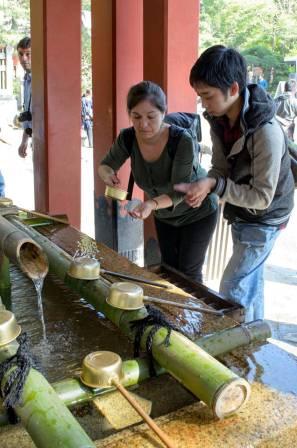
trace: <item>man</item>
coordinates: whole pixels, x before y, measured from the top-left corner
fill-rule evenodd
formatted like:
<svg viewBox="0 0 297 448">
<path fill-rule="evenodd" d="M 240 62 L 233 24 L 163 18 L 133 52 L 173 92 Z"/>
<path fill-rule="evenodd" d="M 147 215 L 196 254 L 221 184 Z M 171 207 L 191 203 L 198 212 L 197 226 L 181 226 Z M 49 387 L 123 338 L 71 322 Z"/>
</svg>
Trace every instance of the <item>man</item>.
<svg viewBox="0 0 297 448">
<path fill-rule="evenodd" d="M 18 43 L 17 48 L 18 55 L 19 59 L 21 65 L 25 71 L 24 84 L 24 97 L 23 112 L 19 115 L 19 120 L 21 123 L 23 128 L 23 132 L 22 141 L 19 147 L 18 152 L 20 157 L 24 158 L 27 156 L 27 152 L 29 140 L 32 135 L 32 105 L 31 82 L 31 37 L 25 37 Z"/>
<path fill-rule="evenodd" d="M 297 85 L 295 80 L 290 80 L 285 83 L 284 93 L 280 95 L 275 99 L 276 109 L 276 118 L 280 123 L 289 139 L 294 141 L 294 135 L 295 125 L 294 121 L 297 116 L 297 100 L 295 95 L 297 89 Z"/>
<path fill-rule="evenodd" d="M 246 85 L 247 72 L 245 60 L 236 50 L 217 45 L 206 50 L 193 66 L 190 76 L 190 83 L 202 100 L 202 104 L 206 111 L 204 115 L 210 124 L 213 147 L 212 167 L 206 178 L 192 184 L 178 184 L 175 189 L 186 193 L 185 200 L 193 207 L 199 207 L 205 196 L 211 192 L 216 192 L 225 203 L 224 216 L 232 227 L 233 253 L 221 279 L 220 292 L 233 301 L 243 305 L 246 310 L 246 321 L 263 318 L 264 313 L 263 280 L 263 265 L 269 254 L 280 231 L 287 224 L 293 206 L 294 184 L 289 155 L 282 130 L 274 117 L 274 105 L 272 100 L 262 88 L 254 84 Z"/>
<path fill-rule="evenodd" d="M 92 130 L 93 124 L 93 106 L 92 102 L 91 91 L 87 89 L 85 95 L 82 96 L 82 123 L 85 131 L 86 131 L 88 139 L 89 147 L 93 147 L 93 134 Z"/>
<path fill-rule="evenodd" d="M 265 90 L 269 89 L 268 88 L 268 83 L 266 79 L 264 78 L 263 74 L 260 74 L 259 76 L 258 85 L 264 89 Z"/>
</svg>

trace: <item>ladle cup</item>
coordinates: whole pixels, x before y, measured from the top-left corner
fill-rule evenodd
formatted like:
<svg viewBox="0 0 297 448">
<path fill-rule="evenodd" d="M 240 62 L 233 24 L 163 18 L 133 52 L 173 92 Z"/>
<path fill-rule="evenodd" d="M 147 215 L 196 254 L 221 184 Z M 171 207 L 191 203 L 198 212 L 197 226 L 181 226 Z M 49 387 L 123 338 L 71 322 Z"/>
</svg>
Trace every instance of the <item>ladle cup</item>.
<svg viewBox="0 0 297 448">
<path fill-rule="evenodd" d="M 143 289 L 138 285 L 132 283 L 126 282 L 118 282 L 113 284 L 110 288 L 109 295 L 106 300 L 108 304 L 116 308 L 124 310 L 136 310 L 142 308 L 144 305 L 144 301 L 149 302 L 162 304 L 167 305 L 198 312 L 213 314 L 221 316 L 223 315 L 223 311 L 219 311 L 196 306 L 189 305 L 172 301 L 167 300 L 143 295 Z"/>
<path fill-rule="evenodd" d="M 164 432 L 142 408 L 126 389 L 121 385 L 122 369 L 122 361 L 119 355 L 115 353 L 107 351 L 98 351 L 89 354 L 84 358 L 83 362 L 81 378 L 82 383 L 90 387 L 97 388 L 102 387 L 100 388 L 115 386 L 148 425 L 158 436 L 165 445 L 169 448 L 174 448 L 174 444 Z"/>
<path fill-rule="evenodd" d="M 119 277 L 137 282 L 143 283 L 163 288 L 170 289 L 171 285 L 145 279 L 141 277 L 131 275 L 107 270 L 101 268 L 100 263 L 97 259 L 85 256 L 81 257 L 78 257 L 72 260 L 68 271 L 68 275 L 78 279 L 91 280 L 99 279 L 100 274 L 106 274 Z"/>
</svg>

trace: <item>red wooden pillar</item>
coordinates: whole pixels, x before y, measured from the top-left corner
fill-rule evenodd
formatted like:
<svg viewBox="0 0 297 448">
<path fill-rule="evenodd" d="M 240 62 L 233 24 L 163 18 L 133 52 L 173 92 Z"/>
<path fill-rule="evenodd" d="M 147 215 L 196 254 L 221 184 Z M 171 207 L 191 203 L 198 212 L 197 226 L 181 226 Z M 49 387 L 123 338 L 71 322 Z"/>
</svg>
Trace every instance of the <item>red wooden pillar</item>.
<svg viewBox="0 0 297 448">
<path fill-rule="evenodd" d="M 54 214 L 63 213 L 67 214 L 72 225 L 80 227 L 80 208 L 81 146 L 80 136 L 81 90 L 80 74 L 81 66 L 81 0 L 72 0 L 69 8 L 69 0 L 31 0 L 32 71 L 32 87 L 34 163 L 35 203 L 37 210 Z"/>
<path fill-rule="evenodd" d="M 101 241 L 133 259 L 143 235 L 142 223 L 133 221 L 129 217 L 125 208 L 126 203 L 118 203 L 107 200 L 104 196 L 105 184 L 98 178 L 97 169 L 99 163 L 110 147 L 114 139 L 121 128 L 130 126 L 126 108 L 126 98 L 128 90 L 131 86 L 143 79 L 143 48 L 142 3 L 138 0 L 92 0 L 92 61 L 93 71 L 94 145 L 95 206 L 95 232 L 97 241 Z M 119 173 L 122 188 L 127 188 L 131 162 L 127 162 L 121 169 Z M 142 198 L 142 194 L 138 191 L 138 197 Z"/>
<path fill-rule="evenodd" d="M 197 58 L 198 54 L 199 4 L 199 0 L 187 0 L 183 2 L 179 0 L 143 0 L 144 6 L 144 78 L 158 83 L 164 90 L 167 95 L 168 107 L 169 112 L 179 111 L 196 112 L 196 96 L 188 83 L 190 70 Z M 153 220 L 150 218 L 145 221 L 145 235 L 147 256 L 149 264 L 158 261 L 158 252 L 152 253 L 156 246 L 154 242 L 156 238 L 154 229 Z"/>
</svg>

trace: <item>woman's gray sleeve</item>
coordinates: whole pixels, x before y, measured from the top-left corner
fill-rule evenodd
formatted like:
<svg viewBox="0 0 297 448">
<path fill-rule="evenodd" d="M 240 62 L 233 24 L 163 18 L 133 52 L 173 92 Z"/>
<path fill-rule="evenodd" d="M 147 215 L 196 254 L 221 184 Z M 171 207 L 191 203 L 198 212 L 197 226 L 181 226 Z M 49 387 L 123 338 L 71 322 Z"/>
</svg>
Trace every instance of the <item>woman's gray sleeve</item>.
<svg viewBox="0 0 297 448">
<path fill-rule="evenodd" d="M 131 155 L 125 146 L 123 139 L 123 132 L 121 132 L 115 141 L 112 145 L 109 151 L 103 159 L 101 160 L 100 165 L 107 165 L 113 169 L 114 171 L 118 171 L 119 169 L 130 156 Z"/>
</svg>

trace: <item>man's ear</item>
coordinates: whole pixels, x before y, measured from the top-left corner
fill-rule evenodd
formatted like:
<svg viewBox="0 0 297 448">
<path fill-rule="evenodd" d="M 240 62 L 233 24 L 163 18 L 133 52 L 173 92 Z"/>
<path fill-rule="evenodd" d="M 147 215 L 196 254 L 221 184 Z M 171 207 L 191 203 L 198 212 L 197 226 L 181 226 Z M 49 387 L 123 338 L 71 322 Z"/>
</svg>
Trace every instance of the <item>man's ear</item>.
<svg viewBox="0 0 297 448">
<path fill-rule="evenodd" d="M 235 81 L 234 81 L 231 86 L 230 89 L 230 95 L 233 96 L 239 95 L 239 86 L 237 82 Z"/>
</svg>

